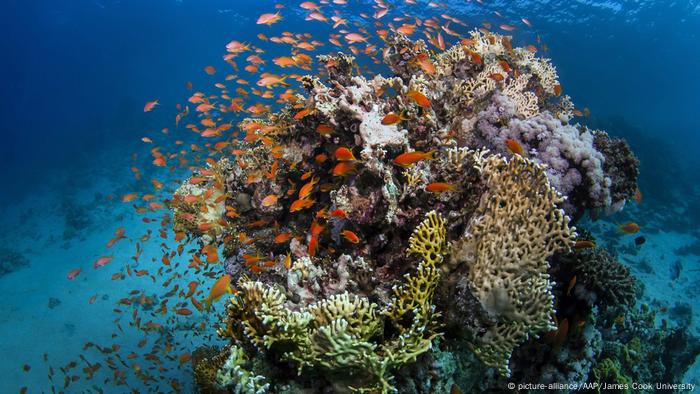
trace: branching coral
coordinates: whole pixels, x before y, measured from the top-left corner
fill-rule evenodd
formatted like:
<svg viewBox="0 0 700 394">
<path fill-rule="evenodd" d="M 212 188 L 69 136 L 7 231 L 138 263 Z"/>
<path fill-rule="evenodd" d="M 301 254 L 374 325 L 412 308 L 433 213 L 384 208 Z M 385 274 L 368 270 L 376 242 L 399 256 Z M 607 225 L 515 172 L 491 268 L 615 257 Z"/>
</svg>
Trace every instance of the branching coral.
<svg viewBox="0 0 700 394">
<path fill-rule="evenodd" d="M 484 177 L 487 189 L 463 237 L 454 242 L 452 259 L 468 265 L 469 271 L 468 276 L 475 294 L 485 309 L 497 319 L 497 323 L 475 342 L 474 351 L 488 365 L 496 368 L 505 375 L 509 375 L 508 361 L 514 348 L 527 339 L 541 332 L 556 329 L 553 319 L 554 310 L 547 260 L 552 254 L 566 250 L 573 245 L 573 231 L 568 225 L 569 219 L 558 206 L 564 199 L 550 186 L 543 167 L 519 156 L 507 160 L 495 154 L 478 161 L 476 165 Z"/>
<path fill-rule="evenodd" d="M 278 352 L 281 357 L 296 364 L 300 375 L 305 368 L 320 368 L 332 374 L 342 371 L 356 377 L 360 385 L 355 388 L 362 392 L 393 392 L 390 371 L 411 361 L 431 348 L 431 342 L 438 334 L 432 297 L 440 276 L 440 264 L 446 251 L 445 222 L 436 212 L 430 212 L 425 220 L 417 227 L 409 241 L 409 253 L 419 254 L 423 259 L 414 274 L 407 274 L 405 284 L 394 288 L 394 301 L 383 310 L 366 298 L 345 293 L 332 296 L 294 312 L 286 307 L 287 298 L 277 287 L 266 285 L 261 282 L 242 279 L 238 284 L 238 294 L 231 298 L 227 308 L 226 327 L 219 331 L 219 335 L 233 340 L 232 355 L 236 360 L 227 363 L 239 365 L 245 357 L 237 346 L 252 346 L 261 351 Z M 232 379 L 242 376 L 247 379 L 236 384 L 264 388 L 260 380 L 231 366 L 234 371 L 224 373 L 225 377 Z M 384 337 L 383 326 L 389 322 L 396 330 L 396 336 Z"/>
</svg>

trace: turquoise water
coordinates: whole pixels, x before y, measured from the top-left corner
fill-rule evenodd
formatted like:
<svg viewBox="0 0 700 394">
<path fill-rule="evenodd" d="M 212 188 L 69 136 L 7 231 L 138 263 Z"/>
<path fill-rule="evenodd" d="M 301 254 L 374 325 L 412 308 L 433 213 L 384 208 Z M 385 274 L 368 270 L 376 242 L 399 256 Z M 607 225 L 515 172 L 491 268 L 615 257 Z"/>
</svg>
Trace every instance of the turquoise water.
<svg viewBox="0 0 700 394">
<path fill-rule="evenodd" d="M 174 152 L 193 143 L 203 145 L 202 139 L 183 127 L 174 128 L 175 105 L 188 99 L 187 80 L 203 91 L 231 71 L 222 59 L 226 44 L 233 39 L 268 48 L 261 71 L 279 72 L 269 60 L 288 50 L 257 39 L 256 33 L 307 32 L 325 44 L 311 55 L 339 50 L 326 41 L 332 26 L 303 19 L 308 13 L 296 2 L 283 2 L 284 21 L 269 27 L 254 24 L 260 14 L 275 11 L 273 2 L 231 1 L 51 1 L 5 3 L 1 17 L 5 32 L 0 39 L 2 88 L 0 161 L 4 186 L 0 198 L 0 222 L 4 230 L 0 242 L 0 285 L 4 292 L 0 330 L 3 336 L 0 392 L 15 392 L 26 385 L 30 392 L 107 392 L 192 390 L 191 366 L 180 358 L 202 344 L 222 344 L 211 327 L 217 319 L 215 313 L 174 314 L 173 309 L 191 305 L 177 294 L 196 278 L 187 267 L 195 243 L 185 245 L 180 256 L 170 228 L 169 210 L 158 207 L 141 214 L 134 208 L 147 206 L 147 201 L 122 202 L 122 195 L 154 193 L 152 179 L 163 183 L 155 202 L 168 198 L 188 172 L 185 165 L 172 170 L 152 165 L 151 146 Z M 641 204 L 629 203 L 621 213 L 583 223 L 596 235 L 599 245 L 612 249 L 646 288 L 642 301 L 668 310 L 685 305 L 692 307 L 690 332 L 699 336 L 696 300 L 700 252 L 700 192 L 697 173 L 700 121 L 696 115 L 700 99 L 699 2 L 528 1 L 436 2 L 446 6 L 431 7 L 426 0 L 410 4 L 390 0 L 392 16 L 406 12 L 420 18 L 446 13 L 466 23 L 449 27 L 463 34 L 485 22 L 518 26 L 512 33 L 514 45 L 537 44 L 557 68 L 563 88 L 578 107 L 591 109 L 583 123 L 626 139 L 641 162 L 639 184 L 643 197 Z M 359 15 L 375 3 L 349 0 L 347 5 L 329 3 L 327 10 L 375 29 Z M 647 242 L 637 249 L 633 236 L 620 234 L 615 225 L 631 221 L 638 223 Z M 214 279 L 198 277 L 202 299 Z M 693 365 L 685 380 L 700 382 L 700 369 Z M 123 227 L 127 236 L 106 247 L 116 230 Z M 144 103 L 158 98 L 160 106 L 144 114 Z M 102 256 L 113 257 L 106 266 L 93 268 L 93 263 Z M 202 71 L 207 64 L 218 68 L 216 79 Z M 687 317 L 659 316 L 676 326 Z M 166 315 L 158 312 L 159 304 L 169 298 Z M 71 269 L 83 269 L 73 280 L 66 277 Z M 254 87 L 256 78 L 239 71 Z M 149 270 L 147 275 L 128 274 L 132 271 Z M 178 284 L 174 297 L 164 296 Z M 143 136 L 153 139 L 153 145 L 142 142 Z M 163 255 L 170 256 L 171 264 L 163 264 Z"/>
</svg>

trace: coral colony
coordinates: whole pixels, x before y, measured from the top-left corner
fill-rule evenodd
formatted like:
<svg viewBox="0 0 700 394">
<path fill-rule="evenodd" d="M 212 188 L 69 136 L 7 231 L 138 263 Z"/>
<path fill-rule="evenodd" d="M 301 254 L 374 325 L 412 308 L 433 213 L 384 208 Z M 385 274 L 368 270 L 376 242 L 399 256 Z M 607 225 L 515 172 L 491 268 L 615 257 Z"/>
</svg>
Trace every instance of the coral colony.
<svg viewBox="0 0 700 394">
<path fill-rule="evenodd" d="M 399 33 L 387 37 L 383 60 L 394 75 L 368 79 L 359 74 L 352 56 L 342 54 L 317 56 L 326 77 L 310 75 L 300 78 L 307 94 L 290 94 L 286 108 L 245 120 L 239 126 L 246 138 L 234 141 L 233 153 L 196 172 L 178 188 L 172 201 L 175 233 L 200 240 L 204 253 L 214 261 L 221 246 L 226 273 L 214 286 L 206 307 L 225 293 L 225 312 L 217 333 L 229 344 L 195 350 L 192 359 L 196 384 L 201 392 L 271 393 L 296 392 L 311 388 L 360 393 L 476 392 L 505 387 L 509 381 L 582 385 L 593 382 L 671 381 L 681 376 L 697 352 L 697 341 L 682 328 L 656 329 L 653 310 L 633 307 L 637 288 L 629 271 L 572 226 L 585 210 L 617 209 L 636 192 L 637 161 L 625 142 L 573 122 L 573 101 L 562 93 L 554 65 L 528 48 L 512 48 L 509 36 L 479 31 L 439 54 Z"/>
<path fill-rule="evenodd" d="M 236 141 L 235 154 L 209 163 L 209 168 L 194 173 L 174 194 L 175 231 L 199 239 L 207 254 L 222 246 L 226 269 L 221 294 L 231 292 L 218 332 L 229 344 L 221 348 L 201 348 L 193 356 L 194 379 L 201 392 L 293 392 L 316 386 L 364 393 L 476 391 L 505 386 L 507 379 L 575 384 L 604 381 L 623 384 L 639 378 L 665 380 L 680 376 L 689 363 L 682 355 L 658 354 L 648 346 L 668 346 L 689 338 L 685 330 L 654 330 L 653 311 L 634 309 L 635 279 L 614 257 L 577 233 L 572 224 L 585 210 L 616 209 L 635 195 L 638 163 L 625 142 L 572 122 L 574 108 L 570 97 L 562 95 L 554 66 L 528 49 L 512 47 L 508 36 L 476 31 L 469 38 L 438 54 L 428 50 L 422 40 L 412 41 L 400 33 L 387 38 L 384 59 L 394 76 L 368 79 L 357 73 L 353 57 L 343 54 L 318 56 L 328 78 L 302 76 L 305 95 L 295 94 L 281 111 L 241 122 L 246 138 Z M 676 358 L 681 370 L 672 370 L 664 357 Z"/>
</svg>

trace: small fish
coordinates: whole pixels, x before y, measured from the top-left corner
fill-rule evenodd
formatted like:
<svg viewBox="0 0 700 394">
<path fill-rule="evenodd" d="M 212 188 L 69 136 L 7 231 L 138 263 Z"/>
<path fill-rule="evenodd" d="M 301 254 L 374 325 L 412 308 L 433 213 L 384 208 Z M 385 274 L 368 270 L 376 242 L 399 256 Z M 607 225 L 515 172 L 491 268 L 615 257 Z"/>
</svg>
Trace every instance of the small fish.
<svg viewBox="0 0 700 394">
<path fill-rule="evenodd" d="M 301 199 L 307 199 L 307 198 L 313 191 L 313 187 L 318 183 L 319 179 L 318 177 L 313 177 L 310 181 L 301 187 L 298 194 L 298 198 Z"/>
<path fill-rule="evenodd" d="M 558 84 L 554 86 L 554 92 L 556 96 L 560 96 L 562 92 L 562 86 L 559 84 Z"/>
<path fill-rule="evenodd" d="M 343 161 L 345 162 L 339 162 L 331 171 L 333 176 L 346 176 L 346 175 L 354 173 L 356 171 L 356 167 L 355 163 L 351 162 Z"/>
<path fill-rule="evenodd" d="M 640 237 L 636 237 L 634 241 L 636 246 L 638 247 L 642 245 L 646 242 L 646 240 L 644 236 L 638 236 Z"/>
<path fill-rule="evenodd" d="M 255 83 L 259 86 L 268 88 L 270 87 L 274 87 L 280 84 L 284 86 L 290 86 L 285 81 L 287 77 L 280 77 L 276 75 L 270 74 L 263 74 L 262 78 Z"/>
<path fill-rule="evenodd" d="M 408 168 L 414 164 L 419 161 L 426 160 L 434 160 L 434 154 L 436 153 L 436 149 L 431 151 L 427 152 L 418 151 L 408 152 L 398 155 L 392 162 L 397 165 Z"/>
<path fill-rule="evenodd" d="M 366 42 L 366 37 L 363 36 L 357 33 L 349 33 L 345 35 L 346 42 L 347 40 L 349 44 L 350 44 L 362 42 Z"/>
<path fill-rule="evenodd" d="M 291 267 L 292 260 L 291 257 L 291 251 L 289 251 L 285 257 L 284 262 L 284 266 L 288 271 Z"/>
<path fill-rule="evenodd" d="M 321 154 L 316 155 L 315 158 L 314 158 L 317 163 L 321 164 L 325 162 L 328 158 L 326 154 L 321 153 Z"/>
<path fill-rule="evenodd" d="M 214 75 L 216 72 L 216 70 L 214 66 L 209 65 L 204 68 L 205 73 L 209 75 Z"/>
<path fill-rule="evenodd" d="M 211 309 L 211 304 L 222 296 L 227 293 L 232 293 L 232 289 L 230 288 L 231 276 L 227 274 L 225 274 L 217 280 L 211 289 L 208 297 L 203 301 L 207 305 L 207 309 Z"/>
<path fill-rule="evenodd" d="M 596 247 L 596 245 L 594 241 L 590 240 L 577 240 L 574 245 L 574 249 L 579 249 L 592 248 Z"/>
<path fill-rule="evenodd" d="M 295 119 L 293 120 L 300 120 L 309 115 L 313 112 L 313 110 L 308 108 L 306 109 L 304 109 L 296 113 L 293 118 Z"/>
<path fill-rule="evenodd" d="M 419 53 L 410 63 L 417 63 L 425 73 L 431 75 L 436 73 L 436 69 L 434 65 L 431 61 L 426 53 Z"/>
<path fill-rule="evenodd" d="M 400 114 L 392 113 L 385 115 L 381 122 L 384 125 L 393 125 L 399 123 L 399 122 L 409 120 L 405 117 L 405 113 L 403 110 Z"/>
<path fill-rule="evenodd" d="M 257 24 L 265 24 L 269 26 L 282 20 L 282 17 L 279 12 L 278 12 L 274 14 L 270 13 L 261 14 L 256 23 Z"/>
<path fill-rule="evenodd" d="M 502 82 L 505 78 L 502 74 L 498 73 L 492 73 L 494 74 L 490 74 L 489 77 L 490 78 L 497 82 Z"/>
<path fill-rule="evenodd" d="M 508 149 L 512 154 L 516 154 L 520 156 L 523 156 L 524 151 L 522 147 L 519 142 L 513 139 L 507 139 L 506 138 L 505 143 Z"/>
<path fill-rule="evenodd" d="M 328 124 L 322 123 L 317 126 L 316 131 L 317 132 L 322 135 L 327 136 L 331 134 L 334 130 L 334 128 Z"/>
<path fill-rule="evenodd" d="M 638 187 L 635 191 L 634 197 L 633 197 L 636 203 L 639 204 L 641 203 L 642 199 L 643 196 L 641 191 L 640 191 Z"/>
<path fill-rule="evenodd" d="M 516 30 L 516 27 L 511 25 L 506 24 L 502 24 L 499 26 L 502 30 L 510 32 Z"/>
<path fill-rule="evenodd" d="M 458 191 L 459 189 L 454 185 L 448 183 L 440 182 L 435 182 L 427 185 L 425 188 L 426 191 L 434 193 L 440 193 L 448 191 Z"/>
<path fill-rule="evenodd" d="M 102 256 L 95 261 L 93 265 L 94 269 L 107 265 L 113 258 L 112 256 Z"/>
<path fill-rule="evenodd" d="M 144 107 L 144 112 L 148 112 L 152 111 L 155 107 L 157 105 L 159 105 L 159 101 L 157 100 L 153 100 L 155 101 L 150 101 L 145 104 Z"/>
<path fill-rule="evenodd" d="M 72 280 L 78 276 L 82 271 L 82 269 L 81 268 L 77 268 L 68 272 L 67 277 L 67 279 Z"/>
<path fill-rule="evenodd" d="M 273 238 L 273 242 L 278 243 L 283 243 L 287 241 L 292 238 L 292 233 L 290 232 L 284 232 L 286 233 L 281 233 L 276 236 Z"/>
<path fill-rule="evenodd" d="M 341 209 L 337 209 L 333 211 L 332 211 L 330 215 L 331 217 L 338 218 L 347 218 L 347 215 L 345 211 Z"/>
<path fill-rule="evenodd" d="M 529 27 L 532 27 L 532 25 L 530 21 L 526 18 L 521 18 L 521 21 L 526 25 Z"/>
<path fill-rule="evenodd" d="M 271 194 L 266 196 L 266 197 L 262 199 L 261 204 L 264 207 L 268 207 L 276 204 L 278 200 L 278 196 L 273 194 Z"/>
<path fill-rule="evenodd" d="M 630 222 L 625 224 L 621 224 L 618 226 L 619 230 L 627 234 L 633 234 L 639 232 L 641 228 L 637 223 L 633 222 Z"/>
<path fill-rule="evenodd" d="M 358 160 L 354 157 L 352 150 L 346 147 L 340 147 L 335 150 L 334 154 L 337 160 L 340 161 L 354 161 Z"/>
<path fill-rule="evenodd" d="M 289 212 L 295 212 L 300 211 L 300 210 L 309 208 L 314 205 L 315 201 L 311 199 L 298 199 L 293 202 L 290 207 Z"/>
<path fill-rule="evenodd" d="M 360 242 L 360 240 L 358 236 L 353 232 L 349 230 L 345 230 L 340 233 L 345 239 L 346 239 L 351 242 L 356 244 Z"/>
<path fill-rule="evenodd" d="M 412 90 L 408 92 L 407 91 L 406 96 L 410 98 L 417 104 L 421 107 L 427 109 L 431 108 L 431 103 L 429 99 L 423 94 L 420 92 L 413 90 Z"/>
</svg>

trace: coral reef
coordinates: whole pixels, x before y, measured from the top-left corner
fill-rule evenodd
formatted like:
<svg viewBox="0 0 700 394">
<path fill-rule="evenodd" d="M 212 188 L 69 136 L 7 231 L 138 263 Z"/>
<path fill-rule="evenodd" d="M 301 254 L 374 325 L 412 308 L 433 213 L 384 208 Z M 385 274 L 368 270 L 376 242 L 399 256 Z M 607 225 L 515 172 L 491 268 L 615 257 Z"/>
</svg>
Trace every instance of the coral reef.
<svg viewBox="0 0 700 394">
<path fill-rule="evenodd" d="M 196 382 L 203 392 L 288 392 L 306 387 L 328 392 L 446 392 L 453 382 L 478 392 L 499 386 L 507 377 L 520 378 L 525 370 L 523 348 L 538 354 L 567 348 L 571 342 L 597 349 L 574 356 L 581 373 L 570 372 L 572 379 L 585 382 L 601 350 L 599 330 L 567 343 L 568 323 L 592 321 L 592 307 L 561 290 L 571 271 L 581 276 L 579 285 L 621 304 L 629 303 L 629 273 L 621 269 L 605 274 L 591 260 L 585 254 L 573 253 L 570 265 L 561 257 L 570 252 L 576 235 L 570 217 L 633 197 L 638 163 L 625 143 L 572 123 L 573 107 L 570 97 L 562 95 L 554 65 L 525 49 L 511 47 L 510 37 L 475 31 L 469 38 L 439 54 L 428 50 L 423 40 L 413 41 L 400 34 L 386 37 L 384 59 L 394 76 L 357 76 L 354 57 L 343 54 L 318 56 L 322 73 L 298 78 L 307 94 L 288 94 L 286 107 L 240 122 L 240 139 L 229 139 L 232 154 L 197 170 L 177 190 L 171 202 L 176 234 L 199 239 L 208 263 L 218 262 L 217 248 L 222 246 L 225 271 L 236 283 L 218 334 L 230 343 L 219 352 L 203 352 L 194 363 Z M 549 364 L 550 378 L 566 367 Z M 486 370 L 490 379 L 474 384 Z M 618 287 L 603 284 L 613 280 L 622 280 Z"/>
<path fill-rule="evenodd" d="M 600 248 L 589 249 L 578 250 L 569 254 L 558 256 L 556 263 L 559 269 L 577 277 L 577 283 L 571 291 L 580 299 L 591 305 L 605 306 L 630 305 L 636 301 L 636 280 L 631 274 L 629 268 L 618 262 L 607 250 Z"/>
<path fill-rule="evenodd" d="M 383 309 L 366 298 L 343 293 L 324 299 L 304 308 L 296 308 L 278 288 L 257 281 L 241 280 L 238 284 L 239 293 L 230 300 L 226 328 L 219 331 L 222 337 L 230 338 L 233 344 L 229 361 L 221 367 L 228 370 L 217 374 L 217 384 L 223 387 L 221 375 L 239 385 L 251 386 L 251 392 L 267 389 L 262 377 L 256 377 L 241 368 L 246 356 L 236 343 L 262 351 L 278 352 L 282 360 L 296 363 L 299 376 L 307 368 L 325 370 L 331 375 L 345 374 L 359 392 L 392 392 L 390 371 L 412 361 L 431 348 L 431 341 L 438 335 L 432 297 L 440 276 L 439 265 L 442 261 L 446 246 L 444 221 L 436 212 L 430 212 L 425 220 L 415 230 L 409 241 L 409 253 L 418 254 L 422 259 L 415 274 L 406 274 L 404 284 L 394 287 L 392 302 Z M 385 335 L 385 325 L 391 325 L 395 335 Z"/>
</svg>

